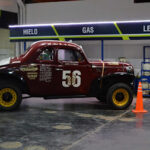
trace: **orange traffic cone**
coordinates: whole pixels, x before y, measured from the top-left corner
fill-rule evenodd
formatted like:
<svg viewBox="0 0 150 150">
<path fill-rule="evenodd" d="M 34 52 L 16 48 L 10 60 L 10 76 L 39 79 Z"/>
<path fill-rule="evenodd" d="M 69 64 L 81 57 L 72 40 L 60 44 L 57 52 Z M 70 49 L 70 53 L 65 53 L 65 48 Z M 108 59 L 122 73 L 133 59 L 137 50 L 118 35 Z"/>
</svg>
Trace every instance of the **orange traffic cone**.
<svg viewBox="0 0 150 150">
<path fill-rule="evenodd" d="M 143 99 L 142 86 L 141 82 L 139 82 L 137 96 L 136 105 L 136 109 L 134 110 L 132 110 L 132 112 L 137 113 L 145 113 L 149 111 L 145 110 L 144 111 L 143 104 Z"/>
</svg>

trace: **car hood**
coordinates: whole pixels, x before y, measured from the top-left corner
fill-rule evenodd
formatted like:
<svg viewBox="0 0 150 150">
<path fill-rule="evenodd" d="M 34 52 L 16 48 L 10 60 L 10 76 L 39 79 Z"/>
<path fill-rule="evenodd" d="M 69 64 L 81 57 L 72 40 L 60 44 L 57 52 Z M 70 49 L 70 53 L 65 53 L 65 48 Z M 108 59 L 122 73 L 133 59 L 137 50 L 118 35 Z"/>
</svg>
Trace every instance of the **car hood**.
<svg viewBox="0 0 150 150">
<path fill-rule="evenodd" d="M 121 67 L 125 65 L 127 65 L 127 63 L 117 62 L 106 61 L 98 60 L 94 61 L 96 60 L 92 60 L 91 62 L 90 60 L 90 64 L 97 66 L 102 66 L 104 64 L 106 66 L 112 66 Z"/>
<path fill-rule="evenodd" d="M 0 66 L 7 66 L 11 64 L 18 64 L 22 62 L 16 57 L 12 58 L 10 57 L 8 58 L 7 58 L 0 60 Z"/>
<path fill-rule="evenodd" d="M 8 58 L 7 58 L 0 60 L 0 66 L 7 65 L 10 63 L 11 59 L 10 57 Z"/>
</svg>

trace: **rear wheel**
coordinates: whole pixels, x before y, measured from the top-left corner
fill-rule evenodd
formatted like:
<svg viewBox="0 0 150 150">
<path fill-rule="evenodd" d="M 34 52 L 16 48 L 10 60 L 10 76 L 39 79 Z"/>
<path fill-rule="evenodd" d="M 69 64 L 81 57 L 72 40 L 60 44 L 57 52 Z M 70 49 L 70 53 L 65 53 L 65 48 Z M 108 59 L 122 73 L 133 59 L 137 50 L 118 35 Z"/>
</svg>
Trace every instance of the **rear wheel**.
<svg viewBox="0 0 150 150">
<path fill-rule="evenodd" d="M 11 83 L 5 82 L 1 82 L 0 85 L 0 109 L 3 110 L 13 110 L 19 107 L 21 103 L 22 98 L 20 89 L 16 86 Z"/>
<path fill-rule="evenodd" d="M 114 109 L 125 109 L 129 107 L 132 102 L 133 98 L 133 96 L 132 91 L 129 86 L 123 83 L 117 83 L 113 85 L 108 89 L 107 96 L 107 101 L 110 106 Z"/>
</svg>

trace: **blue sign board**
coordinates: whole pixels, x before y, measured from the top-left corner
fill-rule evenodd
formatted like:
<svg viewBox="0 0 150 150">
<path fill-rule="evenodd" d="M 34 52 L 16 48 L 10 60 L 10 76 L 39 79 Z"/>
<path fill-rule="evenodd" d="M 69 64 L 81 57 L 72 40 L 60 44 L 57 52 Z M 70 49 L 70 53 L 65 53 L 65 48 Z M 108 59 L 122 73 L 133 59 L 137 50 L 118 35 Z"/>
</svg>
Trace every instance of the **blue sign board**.
<svg viewBox="0 0 150 150">
<path fill-rule="evenodd" d="M 125 40 L 146 39 L 150 39 L 150 21 L 128 21 L 130 22 L 124 21 L 119 21 L 117 22 L 92 22 L 74 23 L 58 24 L 38 25 L 22 25 L 10 26 L 10 40 L 13 41 L 25 41 L 36 40 L 47 39 L 68 40 L 70 39 L 75 40 L 99 40 L 97 39 L 106 40 Z"/>
</svg>

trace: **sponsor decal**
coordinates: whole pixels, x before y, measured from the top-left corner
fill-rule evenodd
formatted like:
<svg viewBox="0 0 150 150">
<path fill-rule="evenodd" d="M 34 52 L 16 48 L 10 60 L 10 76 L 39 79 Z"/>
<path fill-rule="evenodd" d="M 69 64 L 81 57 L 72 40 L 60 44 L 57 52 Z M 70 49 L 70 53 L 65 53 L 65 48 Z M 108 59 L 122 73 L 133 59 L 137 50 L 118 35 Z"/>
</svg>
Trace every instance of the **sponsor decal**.
<svg viewBox="0 0 150 150">
<path fill-rule="evenodd" d="M 29 66 L 22 66 L 20 69 L 21 71 L 26 72 L 33 71 L 37 71 L 38 69 L 38 67 L 36 66 L 31 66 L 33 65 Z"/>
<path fill-rule="evenodd" d="M 52 76 L 52 70 L 50 66 L 48 65 L 41 65 L 40 68 L 40 75 L 39 80 L 42 81 L 49 83 L 51 82 Z"/>
<path fill-rule="evenodd" d="M 107 64 L 112 65 L 119 65 L 119 62 L 110 62 Z"/>
<path fill-rule="evenodd" d="M 29 72 L 28 71 L 27 76 L 30 80 L 35 80 L 37 78 L 38 74 L 37 72 Z"/>
</svg>

